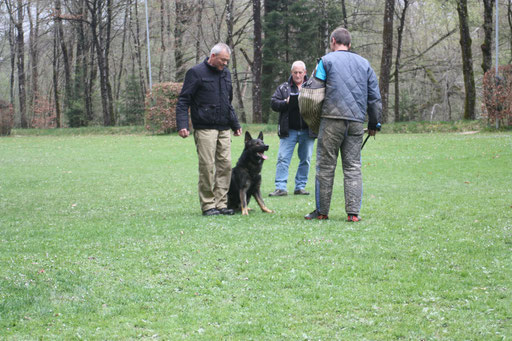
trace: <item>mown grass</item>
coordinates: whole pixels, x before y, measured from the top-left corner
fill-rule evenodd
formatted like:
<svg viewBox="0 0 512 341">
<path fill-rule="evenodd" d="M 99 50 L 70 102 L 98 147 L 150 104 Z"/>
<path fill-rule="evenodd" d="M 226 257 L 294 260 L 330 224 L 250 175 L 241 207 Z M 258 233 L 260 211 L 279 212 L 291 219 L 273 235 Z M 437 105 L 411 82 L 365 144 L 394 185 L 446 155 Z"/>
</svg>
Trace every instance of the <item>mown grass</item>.
<svg viewBox="0 0 512 341">
<path fill-rule="evenodd" d="M 512 337 L 512 195 L 510 169 L 512 165 L 512 139 L 510 133 L 453 134 L 381 134 L 367 143 L 363 152 L 364 198 L 361 223 L 353 224 L 344 222 L 341 166 L 337 171 L 330 221 L 309 222 L 302 218 L 314 208 L 314 197 L 267 198 L 266 194 L 272 191 L 278 142 L 277 135 L 267 133 L 265 140 L 271 146 L 263 170 L 265 203 L 277 213 L 263 214 L 253 201 L 250 216 L 201 217 L 197 194 L 197 162 L 193 140 L 170 136 L 114 135 L 9 137 L 0 139 L 0 334 L 3 339 L 195 339 L 272 340 L 297 339 L 389 340 L 393 339 L 500 340 Z M 242 137 L 233 137 L 233 164 L 242 150 Z M 253 134 L 261 127 L 249 127 Z M 306 189 L 313 191 L 313 180 Z"/>
<path fill-rule="evenodd" d="M 490 125 L 484 120 L 462 120 L 446 122 L 436 121 L 431 122 L 427 121 L 421 121 L 399 122 L 384 125 L 381 134 L 393 133 L 412 133 L 416 134 L 421 133 L 444 133 L 467 132 L 495 132 L 494 125 Z M 12 136 L 78 136 L 101 135 L 153 135 L 143 126 L 128 126 L 114 127 L 93 126 L 89 127 L 50 129 L 12 129 Z M 276 124 L 241 124 L 244 130 L 262 131 L 265 133 L 275 133 L 276 129 Z M 510 127 L 500 127 L 501 131 L 505 131 L 510 130 Z"/>
</svg>

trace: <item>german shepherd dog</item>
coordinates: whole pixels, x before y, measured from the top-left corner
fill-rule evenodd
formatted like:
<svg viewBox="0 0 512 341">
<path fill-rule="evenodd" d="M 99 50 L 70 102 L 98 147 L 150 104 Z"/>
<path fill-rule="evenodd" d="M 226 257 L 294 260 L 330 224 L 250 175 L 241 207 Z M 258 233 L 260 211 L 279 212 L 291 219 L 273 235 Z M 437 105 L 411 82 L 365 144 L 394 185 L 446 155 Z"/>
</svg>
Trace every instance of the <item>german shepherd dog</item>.
<svg viewBox="0 0 512 341">
<path fill-rule="evenodd" d="M 251 196 L 253 196 L 263 212 L 270 213 L 274 212 L 266 207 L 262 198 L 260 190 L 261 182 L 261 172 L 263 161 L 268 157 L 263 153 L 268 150 L 269 146 L 264 143 L 263 138 L 263 133 L 260 132 L 257 139 L 253 139 L 248 131 L 245 132 L 245 147 L 236 165 L 232 170 L 230 186 L 228 194 L 228 208 L 238 211 L 240 209 L 243 215 L 249 215 L 249 210 L 248 205 Z"/>
</svg>

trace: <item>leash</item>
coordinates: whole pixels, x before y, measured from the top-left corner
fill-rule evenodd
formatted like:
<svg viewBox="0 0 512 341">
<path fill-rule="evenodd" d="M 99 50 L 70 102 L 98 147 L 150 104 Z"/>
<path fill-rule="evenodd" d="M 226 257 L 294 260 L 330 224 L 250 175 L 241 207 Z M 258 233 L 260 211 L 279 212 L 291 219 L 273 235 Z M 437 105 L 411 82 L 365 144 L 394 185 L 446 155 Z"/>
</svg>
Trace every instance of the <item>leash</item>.
<svg viewBox="0 0 512 341">
<path fill-rule="evenodd" d="M 370 136 L 369 133 L 368 135 L 364 141 L 362 145 L 361 150 L 363 149 Z"/>
<path fill-rule="evenodd" d="M 362 145 L 361 149 L 361 151 L 370 137 L 370 134 L 368 132 L 368 135 L 364 141 Z M 376 128 L 377 131 L 380 131 L 381 129 L 381 124 L 379 123 L 377 123 Z M 365 130 L 366 132 L 366 129 Z"/>
</svg>

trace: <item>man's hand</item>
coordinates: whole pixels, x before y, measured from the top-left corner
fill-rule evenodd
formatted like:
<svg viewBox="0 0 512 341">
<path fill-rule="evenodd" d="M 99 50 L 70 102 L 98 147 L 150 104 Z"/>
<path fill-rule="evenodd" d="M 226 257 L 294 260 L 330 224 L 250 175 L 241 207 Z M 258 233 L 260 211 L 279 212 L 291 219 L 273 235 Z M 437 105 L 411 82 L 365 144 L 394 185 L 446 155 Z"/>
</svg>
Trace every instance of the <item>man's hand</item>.
<svg viewBox="0 0 512 341">
<path fill-rule="evenodd" d="M 242 132 L 242 128 L 237 129 L 235 132 L 234 130 L 234 135 L 237 136 L 241 136 Z"/>
<path fill-rule="evenodd" d="M 369 136 L 375 136 L 377 132 L 381 130 L 381 123 L 378 123 L 373 125 L 369 123 L 368 126 L 368 132 Z"/>
<path fill-rule="evenodd" d="M 183 138 L 185 138 L 189 136 L 190 134 L 189 130 L 185 128 L 184 128 L 180 130 L 179 130 L 178 134 Z"/>
</svg>

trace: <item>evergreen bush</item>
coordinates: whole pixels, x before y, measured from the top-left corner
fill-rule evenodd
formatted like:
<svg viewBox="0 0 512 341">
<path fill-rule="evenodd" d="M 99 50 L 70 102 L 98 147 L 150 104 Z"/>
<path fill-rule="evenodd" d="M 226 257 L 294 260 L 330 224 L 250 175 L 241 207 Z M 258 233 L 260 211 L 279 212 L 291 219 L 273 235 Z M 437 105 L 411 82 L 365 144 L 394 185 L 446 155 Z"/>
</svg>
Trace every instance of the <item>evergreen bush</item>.
<svg viewBox="0 0 512 341">
<path fill-rule="evenodd" d="M 12 105 L 5 101 L 1 100 L 0 101 L 0 136 L 9 136 L 14 125 L 14 111 L 12 107 Z"/>
<path fill-rule="evenodd" d="M 132 75 L 127 78 L 126 85 L 123 95 L 122 102 L 119 107 L 120 107 L 120 111 L 121 121 L 122 125 L 139 125 L 143 124 L 144 120 L 144 99 L 141 95 L 141 88 L 139 80 L 137 76 Z"/>
<path fill-rule="evenodd" d="M 145 110 L 145 128 L 153 133 L 161 134 L 165 133 L 166 134 L 176 130 L 176 107 L 179 95 L 181 91 L 183 83 L 177 83 L 168 82 L 164 83 L 153 84 L 152 91 L 146 95 Z"/>
<path fill-rule="evenodd" d="M 85 113 L 85 109 L 83 104 L 81 100 L 77 99 L 71 99 L 69 104 L 65 111 L 65 115 L 67 118 L 69 127 L 75 128 L 79 127 L 86 126 Z"/>
</svg>

